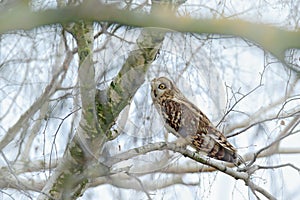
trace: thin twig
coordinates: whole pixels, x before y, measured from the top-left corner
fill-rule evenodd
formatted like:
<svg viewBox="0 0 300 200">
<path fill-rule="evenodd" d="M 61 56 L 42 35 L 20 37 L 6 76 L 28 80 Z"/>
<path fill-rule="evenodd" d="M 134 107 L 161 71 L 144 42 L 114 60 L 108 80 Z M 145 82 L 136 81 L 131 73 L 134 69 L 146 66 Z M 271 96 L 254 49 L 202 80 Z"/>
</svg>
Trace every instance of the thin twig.
<svg viewBox="0 0 300 200">
<path fill-rule="evenodd" d="M 259 154 L 260 154 L 264 151 L 268 149 L 274 145 L 278 144 L 279 142 L 290 135 L 294 133 L 293 131 L 300 122 L 300 116 L 297 117 L 296 116 L 282 132 L 279 137 L 268 145 L 262 148 L 256 152 L 253 159 L 248 165 L 249 166 L 251 166 L 256 160 Z"/>
<path fill-rule="evenodd" d="M 245 98 L 254 92 L 263 85 L 260 83 L 260 84 L 251 90 L 246 94 L 242 96 L 242 97 L 237 100 L 236 101 L 227 111 L 221 119 L 217 124 L 216 126 L 217 128 L 220 124 L 225 118 L 234 108 L 238 103 L 239 103 Z"/>
<path fill-rule="evenodd" d="M 206 157 L 182 147 L 178 147 L 175 142 L 173 143 L 158 142 L 158 143 L 149 144 L 144 146 L 132 149 L 129 150 L 111 158 L 108 162 L 104 163 L 109 166 L 117 163 L 131 158 L 137 156 L 145 154 L 153 151 L 160 150 L 169 150 L 180 153 L 185 156 L 205 165 L 207 165 L 216 169 L 236 179 L 240 179 L 244 181 L 251 189 L 256 196 L 256 191 L 263 195 L 267 198 L 272 200 L 276 199 L 271 194 L 259 186 L 250 181 L 250 173 L 237 171 L 230 167 L 225 165 L 222 163 L 213 159 Z"/>
<path fill-rule="evenodd" d="M 271 166 L 263 166 L 257 165 L 258 169 L 274 169 L 286 167 L 291 167 L 298 171 L 299 175 L 300 173 L 300 168 L 299 168 L 294 165 L 290 163 L 285 163 L 287 164 L 283 164 Z"/>
</svg>

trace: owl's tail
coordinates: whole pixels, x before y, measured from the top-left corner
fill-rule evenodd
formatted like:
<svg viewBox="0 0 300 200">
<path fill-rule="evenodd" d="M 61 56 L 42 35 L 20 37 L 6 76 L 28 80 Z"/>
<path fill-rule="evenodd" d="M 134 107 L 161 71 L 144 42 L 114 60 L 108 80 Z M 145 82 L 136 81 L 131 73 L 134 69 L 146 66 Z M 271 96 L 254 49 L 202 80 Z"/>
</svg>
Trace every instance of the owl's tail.
<svg viewBox="0 0 300 200">
<path fill-rule="evenodd" d="M 241 164 L 245 163 L 245 161 L 243 159 L 237 152 L 230 149 L 228 149 L 217 143 L 216 142 L 214 146 L 208 154 L 208 156 L 216 159 L 232 163 L 237 166 L 238 166 Z"/>
<path fill-rule="evenodd" d="M 208 156 L 218 160 L 220 160 L 232 163 L 236 165 L 237 166 L 243 163 L 245 163 L 241 156 L 237 153 L 236 149 L 227 141 L 225 136 L 221 135 L 223 134 L 214 128 L 208 127 L 207 128 L 208 134 L 198 133 L 192 136 L 192 141 L 191 141 L 194 147 L 199 151 L 206 152 Z"/>
</svg>

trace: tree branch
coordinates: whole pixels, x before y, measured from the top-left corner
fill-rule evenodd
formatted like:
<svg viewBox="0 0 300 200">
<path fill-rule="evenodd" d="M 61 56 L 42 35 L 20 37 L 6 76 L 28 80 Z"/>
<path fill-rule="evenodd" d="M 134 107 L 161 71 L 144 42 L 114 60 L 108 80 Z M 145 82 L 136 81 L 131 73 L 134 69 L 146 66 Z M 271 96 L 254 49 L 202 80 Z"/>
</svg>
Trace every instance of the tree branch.
<svg viewBox="0 0 300 200">
<path fill-rule="evenodd" d="M 156 143 L 150 144 L 144 146 L 132 149 L 120 154 L 113 157 L 106 163 L 109 167 L 121 161 L 123 161 L 133 157 L 148 153 L 152 151 L 165 150 L 169 150 L 180 153 L 186 157 L 190 158 L 202 164 L 207 165 L 216 169 L 236 179 L 240 179 L 244 181 L 246 185 L 247 185 L 252 189 L 254 194 L 256 195 L 255 192 L 259 192 L 260 193 L 269 199 L 276 199 L 271 194 L 262 188 L 251 181 L 251 174 L 254 172 L 250 168 L 249 171 L 243 172 L 237 171 L 230 167 L 220 162 L 210 158 L 201 155 L 196 152 L 191 151 L 185 148 L 179 147 L 176 144 L 176 142 L 171 143 L 160 142 Z"/>
<path fill-rule="evenodd" d="M 44 193 L 48 194 L 54 198 L 62 198 L 66 199 L 79 197 L 86 188 L 90 180 L 87 168 L 95 163 L 101 155 L 102 151 L 102 145 L 106 142 L 107 138 L 111 139 L 110 129 L 122 110 L 127 106 L 134 94 L 143 82 L 148 68 L 154 59 L 164 38 L 164 32 L 155 30 L 151 31 L 147 30 L 143 31 L 137 43 L 139 48 L 131 52 L 127 60 L 122 67 L 119 73 L 113 81 L 107 91 L 99 91 L 95 96 L 95 89 L 94 76 L 95 71 L 92 59 L 93 47 L 93 23 L 89 20 L 78 20 L 73 26 L 64 28 L 73 35 L 77 42 L 79 59 L 79 73 L 80 89 L 82 105 L 82 117 L 76 134 L 65 152 L 63 162 L 58 166 L 43 190 Z M 107 173 L 109 169 L 105 166 L 99 163 L 100 168 L 99 170 L 101 175 Z M 83 4 L 77 7 L 85 7 L 87 4 Z M 41 195 L 40 198 L 43 199 L 47 197 Z"/>
<path fill-rule="evenodd" d="M 247 165 L 250 166 L 256 161 L 256 160 L 258 156 L 264 152 L 265 152 L 266 155 L 270 155 L 278 151 L 279 146 L 279 142 L 283 140 L 285 138 L 293 134 L 293 131 L 297 126 L 300 122 L 300 117 L 298 116 L 296 116 L 285 128 L 277 138 L 277 139 L 272 142 L 268 145 L 267 145 L 256 152 L 254 154 L 253 160 Z"/>
<path fill-rule="evenodd" d="M 114 174 L 108 177 L 99 177 L 92 181 L 91 186 L 94 187 L 105 184 L 109 184 L 119 188 L 130 189 L 134 189 L 140 191 L 144 191 L 140 184 L 126 173 L 123 172 L 121 173 Z M 183 175 L 173 175 L 175 176 L 165 178 L 164 181 L 147 181 L 143 182 L 143 187 L 148 190 L 152 191 L 164 188 L 171 186 L 175 184 L 189 185 L 195 185 L 195 186 L 199 184 L 198 182 L 188 182 L 184 180 Z"/>
<path fill-rule="evenodd" d="M 64 74 L 65 75 L 67 71 L 65 66 L 68 66 L 71 61 L 72 61 L 73 55 L 69 52 L 67 55 L 61 68 L 55 72 L 51 80 L 47 86 L 45 87 L 44 91 L 35 101 L 28 109 L 18 120 L 12 127 L 10 127 L 8 131 L 0 142 L 0 150 L 3 150 L 16 136 L 23 127 L 28 121 L 42 106 L 56 91 L 57 87 L 61 84 L 65 77 L 60 75 Z"/>
<path fill-rule="evenodd" d="M 120 9 L 116 7 L 91 0 L 79 6 L 70 7 L 59 9 L 34 12 L 30 11 L 27 7 L 19 7 L 5 12 L 1 12 L 0 19 L 0 33 L 3 33 L 20 29 L 31 29 L 40 26 L 61 23 L 59 24 L 77 21 L 82 19 L 96 21 L 104 21 L 139 27 L 155 27 L 166 28 L 182 32 L 207 33 L 233 35 L 246 38 L 260 45 L 266 50 L 270 52 L 283 62 L 284 60 L 284 51 L 291 48 L 300 48 L 299 31 L 288 31 L 275 27 L 262 24 L 256 24 L 240 20 L 216 19 L 195 19 L 189 16 L 183 17 L 179 17 L 171 11 L 168 11 L 164 8 L 160 8 L 162 12 L 157 11 L 157 12 L 150 14 L 144 14 L 140 12 L 136 12 Z"/>
</svg>

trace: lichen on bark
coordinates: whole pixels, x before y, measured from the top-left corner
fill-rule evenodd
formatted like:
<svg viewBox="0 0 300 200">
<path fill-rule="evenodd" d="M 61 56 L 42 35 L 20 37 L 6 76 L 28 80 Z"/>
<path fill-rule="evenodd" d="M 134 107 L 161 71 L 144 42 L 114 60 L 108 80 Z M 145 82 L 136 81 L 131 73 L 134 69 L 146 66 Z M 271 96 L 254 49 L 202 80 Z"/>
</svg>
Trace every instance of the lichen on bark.
<svg viewBox="0 0 300 200">
<path fill-rule="evenodd" d="M 95 71 L 93 63 L 93 22 L 85 21 L 78 21 L 69 26 L 64 26 L 68 32 L 72 34 L 77 43 L 77 48 L 79 59 L 79 68 L 78 72 L 79 76 L 80 90 L 82 106 L 82 116 L 76 134 L 68 146 L 64 156 L 64 162 L 59 165 L 51 178 L 50 185 L 42 191 L 56 199 L 74 199 L 80 196 L 89 183 L 89 176 L 86 171 L 93 171 L 93 169 L 87 170 L 96 163 L 100 168 L 96 170 L 99 176 L 109 173 L 109 167 L 102 165 L 96 160 L 101 156 L 103 144 L 109 139 L 113 139 L 112 135 L 111 128 L 121 112 L 130 102 L 139 87 L 143 84 L 145 75 L 151 63 L 155 60 L 167 30 L 157 29 L 143 29 L 137 40 L 137 44 L 136 49 L 131 52 L 119 72 L 106 91 L 95 91 L 96 87 L 94 80 Z"/>
</svg>

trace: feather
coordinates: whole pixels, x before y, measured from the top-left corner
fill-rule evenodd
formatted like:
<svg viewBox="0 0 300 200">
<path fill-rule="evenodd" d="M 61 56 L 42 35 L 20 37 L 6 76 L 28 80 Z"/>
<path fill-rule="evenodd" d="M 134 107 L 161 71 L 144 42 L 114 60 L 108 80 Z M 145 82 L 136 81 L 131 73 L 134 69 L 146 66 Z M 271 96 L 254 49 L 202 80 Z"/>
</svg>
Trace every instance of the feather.
<svg viewBox="0 0 300 200">
<path fill-rule="evenodd" d="M 164 121 L 166 129 L 178 137 L 186 139 L 189 145 L 196 149 L 198 151 L 205 152 L 210 157 L 220 160 L 235 163 L 241 162 L 242 158 L 237 154 L 237 150 L 229 143 L 224 135 L 218 130 L 215 127 L 203 112 L 185 97 L 172 81 L 165 77 L 160 77 L 151 81 L 151 94 L 154 104 Z"/>
</svg>

